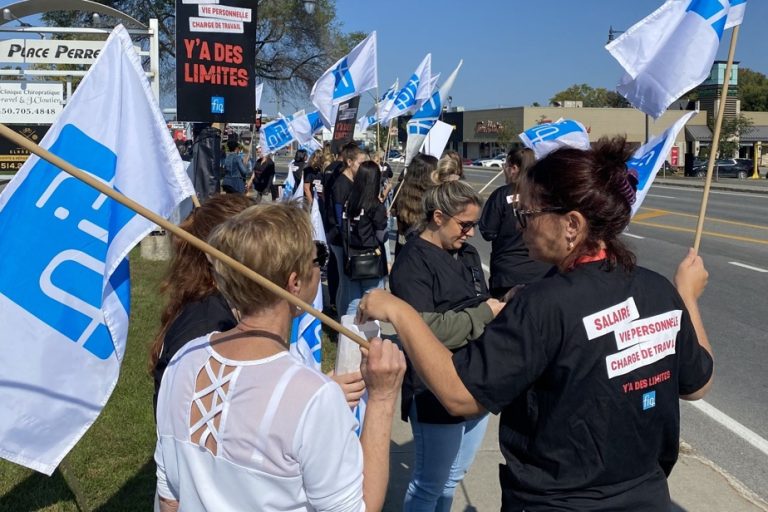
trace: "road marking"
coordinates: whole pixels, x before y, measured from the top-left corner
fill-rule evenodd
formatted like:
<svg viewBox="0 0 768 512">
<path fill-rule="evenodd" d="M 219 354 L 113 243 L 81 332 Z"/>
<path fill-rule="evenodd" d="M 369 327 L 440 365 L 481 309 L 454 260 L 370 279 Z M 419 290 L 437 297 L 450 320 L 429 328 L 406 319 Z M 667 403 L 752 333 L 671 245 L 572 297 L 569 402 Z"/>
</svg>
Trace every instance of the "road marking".
<svg viewBox="0 0 768 512">
<path fill-rule="evenodd" d="M 716 194 L 743 197 L 749 197 L 761 199 L 768 199 L 768 195 L 759 191 L 753 192 L 729 192 L 718 190 L 711 190 L 709 194 Z M 666 189 L 678 191 L 684 191 L 693 192 L 697 191 L 701 192 L 702 188 L 687 187 L 663 185 L 655 185 L 654 183 L 653 188 Z M 696 195 L 702 195 L 700 193 Z"/>
<path fill-rule="evenodd" d="M 737 262 L 729 262 L 729 264 L 740 267 L 759 272 L 764 273 L 768 273 L 768 270 L 760 268 Z"/>
<path fill-rule="evenodd" d="M 647 197 L 659 198 L 668 199 L 677 199 L 676 197 L 670 196 L 661 195 L 651 194 L 647 194 L 646 198 Z"/>
<path fill-rule="evenodd" d="M 768 226 L 762 225 L 758 225 L 722 219 L 707 216 L 705 220 L 719 223 L 735 225 L 740 227 L 744 227 L 762 230 L 768 230 Z M 662 212 L 666 214 L 698 219 L 699 216 L 695 214 L 690 214 L 665 210 L 653 209 L 648 212 Z M 650 218 L 658 215 L 654 215 L 650 217 L 640 217 L 645 214 L 637 214 L 633 219 L 645 220 L 645 218 Z M 645 210 L 643 207 L 641 210 Z"/>
<path fill-rule="evenodd" d="M 644 239 L 645 237 L 626 232 L 621 233 L 625 236 L 632 238 L 639 239 Z"/>
<path fill-rule="evenodd" d="M 707 231 L 703 231 L 703 235 L 719 238 L 722 238 L 759 244 L 768 245 L 768 240 L 737 236 L 718 233 Z M 695 233 L 695 229 L 672 226 L 648 222 L 638 222 L 635 224 L 674 231 L 690 233 Z"/>
<path fill-rule="evenodd" d="M 686 402 L 694 407 L 735 434 L 742 439 L 753 446 L 764 454 L 768 456 L 768 441 L 756 433 L 703 400 Z"/>
<path fill-rule="evenodd" d="M 651 210 L 644 213 L 639 213 L 634 216 L 632 220 L 636 220 L 640 221 L 645 220 L 652 218 L 664 216 L 672 213 L 667 211 L 661 210 Z"/>
</svg>

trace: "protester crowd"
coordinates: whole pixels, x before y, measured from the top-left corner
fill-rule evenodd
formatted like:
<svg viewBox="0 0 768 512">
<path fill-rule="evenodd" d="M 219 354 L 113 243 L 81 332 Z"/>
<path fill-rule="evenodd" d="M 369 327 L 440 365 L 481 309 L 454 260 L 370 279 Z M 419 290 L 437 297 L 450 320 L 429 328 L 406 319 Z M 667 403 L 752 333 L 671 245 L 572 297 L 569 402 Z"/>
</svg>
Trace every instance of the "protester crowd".
<svg viewBox="0 0 768 512">
<path fill-rule="evenodd" d="M 235 141 L 227 144 L 220 193 L 208 198 L 181 226 L 310 304 L 325 271 L 327 288 L 323 309 L 332 316 L 391 322 L 397 334 L 395 343 L 373 339 L 357 373 L 325 376 L 287 351 L 292 321 L 302 312 L 254 282 L 178 239 L 163 288 L 168 300 L 151 353 L 158 434 L 156 454 L 159 510 L 381 510 L 389 477 L 390 430 L 398 399 L 401 418 L 413 428 L 415 460 L 402 507 L 408 511 L 450 511 L 454 492 L 471 467 L 492 414 L 502 414 L 498 440 L 506 463 L 501 467 L 502 510 L 669 510 L 668 477 L 678 456 L 679 399 L 699 399 L 710 389 L 713 372 L 712 351 L 696 304 L 708 280 L 702 261 L 693 251 L 682 260 L 672 283 L 639 265 L 619 237 L 629 223 L 638 179 L 626 166 L 631 154 L 624 138 L 602 139 L 590 149 L 562 148 L 536 160 L 530 149 L 510 150 L 505 167 L 506 182 L 484 200 L 466 180 L 459 154 L 416 155 L 397 180 L 381 152 L 367 154 L 353 141 L 332 155 L 329 146 L 315 152 L 297 151 L 290 166 L 299 200 L 265 199 L 276 174 L 271 154 L 257 154 L 252 162 Z M 492 245 L 489 278 L 471 241 L 478 230 Z M 367 395 L 362 431 L 351 410 Z M 310 211 L 319 211 L 325 233 L 313 232 Z M 653 381 L 652 390 L 632 383 Z"/>
</svg>

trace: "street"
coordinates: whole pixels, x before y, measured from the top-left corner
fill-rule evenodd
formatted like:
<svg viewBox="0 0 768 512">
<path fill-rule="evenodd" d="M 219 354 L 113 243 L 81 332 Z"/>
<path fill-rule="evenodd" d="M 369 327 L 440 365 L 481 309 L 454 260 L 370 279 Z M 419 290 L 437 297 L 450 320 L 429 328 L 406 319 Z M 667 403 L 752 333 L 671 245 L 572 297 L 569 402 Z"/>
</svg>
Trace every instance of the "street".
<svg viewBox="0 0 768 512">
<path fill-rule="evenodd" d="M 709 272 L 709 284 L 700 301 L 701 312 L 716 358 L 715 384 L 706 399 L 700 402 L 681 402 L 681 437 L 698 453 L 724 469 L 764 499 L 768 498 L 768 390 L 768 373 L 764 370 L 768 355 L 768 336 L 765 326 L 768 311 L 768 195 L 712 190 L 700 251 Z M 702 190 L 665 185 L 655 185 L 625 235 L 625 240 L 636 253 L 639 264 L 656 271 L 671 279 L 679 262 L 693 242 Z M 466 172 L 468 181 L 479 190 L 498 170 L 472 168 Z M 486 266 L 490 255 L 490 245 L 478 234 L 470 241 L 478 249 Z M 503 182 L 501 176 L 483 195 L 486 196 Z M 736 183 L 740 180 L 731 179 L 720 183 Z"/>
</svg>

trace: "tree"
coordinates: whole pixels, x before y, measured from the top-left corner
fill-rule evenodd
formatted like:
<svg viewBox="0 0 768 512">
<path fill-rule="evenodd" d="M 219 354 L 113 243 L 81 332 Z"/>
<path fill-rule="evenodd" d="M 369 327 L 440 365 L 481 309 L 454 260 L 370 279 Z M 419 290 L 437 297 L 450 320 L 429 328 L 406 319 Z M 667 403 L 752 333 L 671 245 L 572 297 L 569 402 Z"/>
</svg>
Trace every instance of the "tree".
<svg viewBox="0 0 768 512">
<path fill-rule="evenodd" d="M 317 0 L 315 14 L 309 15 L 305 12 L 301 1 L 253 0 L 257 6 L 256 47 L 255 69 L 257 77 L 266 82 L 279 94 L 285 96 L 305 95 L 322 72 L 364 38 L 366 34 L 356 33 L 343 34 L 336 18 L 335 0 Z M 164 90 L 172 90 L 175 86 L 175 0 L 96 0 L 101 3 L 119 10 L 146 24 L 151 17 L 159 20 L 161 72 Z M 91 26 L 90 13 L 79 11 L 53 11 L 43 15 L 43 21 L 52 26 Z M 113 23 L 117 20 L 109 20 L 105 15 L 105 23 Z"/>
<path fill-rule="evenodd" d="M 575 84 L 562 91 L 558 92 L 549 100 L 551 104 L 560 104 L 565 101 L 582 101 L 584 107 L 601 107 L 626 108 L 630 106 L 628 102 L 619 94 L 614 91 L 610 91 L 604 88 L 594 88 L 586 84 Z"/>
<path fill-rule="evenodd" d="M 768 77 L 760 72 L 753 71 L 748 68 L 740 68 L 738 80 L 739 84 L 739 97 L 741 101 L 741 109 L 744 111 L 768 111 Z"/>
<path fill-rule="evenodd" d="M 517 137 L 521 130 L 517 129 L 515 125 L 510 121 L 501 121 L 501 126 L 497 134 L 497 143 L 503 148 L 505 152 L 509 150 L 512 143 Z"/>
<path fill-rule="evenodd" d="M 752 120 L 741 114 L 733 118 L 724 118 L 722 123 L 718 149 L 718 158 L 730 158 L 737 154 L 739 147 L 739 139 L 754 130 L 753 126 L 754 124 Z M 709 129 L 714 133 L 714 118 L 708 120 Z"/>
</svg>

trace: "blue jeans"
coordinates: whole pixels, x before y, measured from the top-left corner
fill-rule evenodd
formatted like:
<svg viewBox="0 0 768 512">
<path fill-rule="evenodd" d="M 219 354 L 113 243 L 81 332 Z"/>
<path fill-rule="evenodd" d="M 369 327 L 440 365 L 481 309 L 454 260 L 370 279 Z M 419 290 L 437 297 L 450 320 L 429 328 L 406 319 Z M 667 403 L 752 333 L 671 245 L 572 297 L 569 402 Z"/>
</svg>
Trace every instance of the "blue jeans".
<svg viewBox="0 0 768 512">
<path fill-rule="evenodd" d="M 414 438 L 414 467 L 405 497 L 403 511 L 408 512 L 450 512 L 456 486 L 462 481 L 472 463 L 481 444 L 488 425 L 489 418 L 488 414 L 456 424 L 439 424 L 419 423 L 414 403 L 408 415 Z"/>
<path fill-rule="evenodd" d="M 343 247 L 337 245 L 329 244 L 329 248 L 333 252 L 335 259 L 338 272 L 338 276 L 339 282 L 336 291 L 335 303 L 339 317 L 341 316 L 346 309 L 342 309 L 342 307 L 346 308 L 346 303 L 343 299 L 344 288 L 343 284 L 345 279 L 348 281 L 343 269 L 344 265 L 344 260 Z"/>
<path fill-rule="evenodd" d="M 377 278 L 358 280 L 351 280 L 345 276 L 346 280 L 347 290 L 343 297 L 348 301 L 348 305 L 345 314 L 350 315 L 355 315 L 360 301 L 364 294 L 369 290 L 376 288 L 384 288 L 384 278 Z"/>
</svg>

